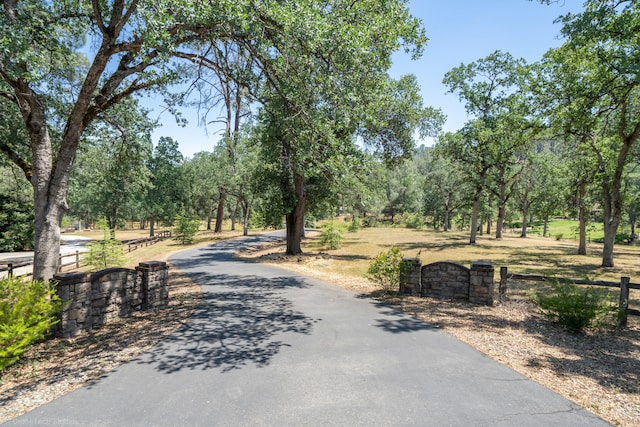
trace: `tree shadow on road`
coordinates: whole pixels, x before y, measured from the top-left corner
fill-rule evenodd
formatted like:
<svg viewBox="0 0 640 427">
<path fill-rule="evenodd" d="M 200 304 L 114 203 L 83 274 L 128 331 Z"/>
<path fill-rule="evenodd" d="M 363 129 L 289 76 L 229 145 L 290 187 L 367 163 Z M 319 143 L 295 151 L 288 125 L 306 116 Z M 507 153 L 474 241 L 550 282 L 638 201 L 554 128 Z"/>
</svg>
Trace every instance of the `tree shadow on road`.
<svg viewBox="0 0 640 427">
<path fill-rule="evenodd" d="M 263 278 L 247 276 L 215 275 L 199 274 L 195 278 L 198 283 L 204 284 L 202 300 L 199 307 L 184 327 L 152 350 L 137 363 L 155 365 L 158 370 L 168 374 L 186 369 L 193 370 L 221 369 L 224 373 L 252 364 L 260 367 L 268 365 L 273 357 L 284 347 L 289 346 L 284 338 L 286 333 L 292 333 L 309 335 L 318 319 L 313 319 L 293 309 L 293 304 L 285 295 L 286 288 L 304 288 L 308 286 L 304 281 L 290 277 Z"/>
</svg>

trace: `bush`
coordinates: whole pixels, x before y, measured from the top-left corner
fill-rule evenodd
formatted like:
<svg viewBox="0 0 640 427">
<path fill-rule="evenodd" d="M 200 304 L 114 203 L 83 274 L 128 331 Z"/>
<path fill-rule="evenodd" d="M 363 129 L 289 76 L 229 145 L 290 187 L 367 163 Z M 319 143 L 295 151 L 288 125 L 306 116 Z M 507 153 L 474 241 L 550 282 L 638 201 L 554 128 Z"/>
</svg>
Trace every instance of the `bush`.
<svg viewBox="0 0 640 427">
<path fill-rule="evenodd" d="M 555 234 L 555 240 L 559 241 L 563 238 L 563 234 L 561 233 L 557 233 L 559 234 Z"/>
<path fill-rule="evenodd" d="M 347 229 L 348 232 L 352 233 L 357 232 L 360 228 L 360 221 L 357 217 L 353 216 L 349 225 Z"/>
<path fill-rule="evenodd" d="M 99 241 L 94 241 L 89 244 L 89 251 L 84 260 L 85 264 L 99 269 L 103 269 L 120 266 L 124 264 L 124 252 L 121 242 L 114 238 L 109 227 L 106 219 L 102 218 L 97 222 L 97 226 L 103 231 L 103 239 Z"/>
<path fill-rule="evenodd" d="M 199 221 L 188 217 L 183 209 L 176 217 L 175 222 L 175 240 L 177 240 L 184 245 L 192 243 L 195 235 L 198 230 L 199 226 Z"/>
<path fill-rule="evenodd" d="M 379 253 L 371 263 L 367 271 L 367 276 L 379 285 L 386 294 L 397 292 L 399 288 L 403 260 L 403 256 L 400 250 L 396 247 L 392 247 L 388 251 Z"/>
<path fill-rule="evenodd" d="M 24 282 L 22 278 L 10 278 L 0 279 L 0 370 L 16 362 L 28 347 L 33 343 L 44 338 L 51 327 L 57 322 L 56 315 L 60 311 L 61 304 L 53 288 L 41 281 Z"/>
<path fill-rule="evenodd" d="M 379 223 L 379 220 L 377 216 L 366 216 L 362 219 L 362 223 L 363 227 L 377 227 Z"/>
<path fill-rule="evenodd" d="M 405 213 L 402 217 L 404 223 L 406 228 L 413 229 L 418 229 L 424 227 L 424 221 L 423 217 L 419 214 L 413 213 Z"/>
<path fill-rule="evenodd" d="M 323 225 L 323 230 L 320 235 L 319 240 L 320 244 L 329 250 L 335 250 L 340 248 L 344 239 L 342 234 L 342 230 L 332 222 L 330 222 L 324 226 Z"/>
<path fill-rule="evenodd" d="M 586 328 L 599 326 L 603 324 L 608 316 L 618 312 L 618 308 L 612 304 L 610 293 L 605 289 L 598 289 L 590 287 L 581 287 L 575 284 L 567 285 L 560 285 L 556 283 L 552 285 L 554 292 L 550 295 L 537 294 L 536 301 L 546 317 L 563 325 L 572 332 L 579 332 Z"/>
</svg>

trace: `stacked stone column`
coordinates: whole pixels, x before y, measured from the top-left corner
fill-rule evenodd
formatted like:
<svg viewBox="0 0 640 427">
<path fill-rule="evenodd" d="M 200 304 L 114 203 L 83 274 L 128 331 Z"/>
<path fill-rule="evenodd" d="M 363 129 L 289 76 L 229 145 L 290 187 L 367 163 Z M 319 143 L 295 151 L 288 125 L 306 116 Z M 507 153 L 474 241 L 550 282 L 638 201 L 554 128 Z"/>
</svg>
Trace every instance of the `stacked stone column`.
<svg viewBox="0 0 640 427">
<path fill-rule="evenodd" d="M 471 264 L 470 275 L 469 301 L 476 304 L 493 305 L 494 283 L 494 268 L 492 264 L 487 262 L 475 262 Z"/>
<path fill-rule="evenodd" d="M 399 291 L 400 295 L 410 295 L 419 296 L 421 293 L 421 274 L 422 264 L 420 258 L 404 258 L 401 265 L 400 286 Z"/>
<path fill-rule="evenodd" d="M 140 285 L 143 296 L 142 310 L 152 310 L 164 308 L 168 305 L 168 268 L 166 262 L 154 261 L 140 263 L 136 268 L 139 274 L 141 284 Z"/>
</svg>

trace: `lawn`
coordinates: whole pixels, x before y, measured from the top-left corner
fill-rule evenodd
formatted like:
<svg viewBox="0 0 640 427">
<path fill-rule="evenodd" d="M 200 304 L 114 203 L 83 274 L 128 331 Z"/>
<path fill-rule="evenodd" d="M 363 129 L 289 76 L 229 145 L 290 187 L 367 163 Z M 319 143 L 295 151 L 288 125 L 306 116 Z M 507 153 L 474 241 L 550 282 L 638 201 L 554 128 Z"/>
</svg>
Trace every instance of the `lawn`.
<svg viewBox="0 0 640 427">
<path fill-rule="evenodd" d="M 616 268 L 600 268 L 603 245 L 595 243 L 588 244 L 586 256 L 577 256 L 577 241 L 532 235 L 526 238 L 520 238 L 519 233 L 507 231 L 501 241 L 489 235 L 478 236 L 476 244 L 470 246 L 468 233 L 398 228 L 363 228 L 355 233 L 344 233 L 345 240 L 340 250 L 327 251 L 313 238 L 304 241 L 303 249 L 314 252 L 325 251 L 331 254 L 337 268 L 346 273 L 361 276 L 365 273 L 371 259 L 379 253 L 393 246 L 398 247 L 406 257 L 419 257 L 424 264 L 439 261 L 455 261 L 468 266 L 473 261 L 491 261 L 497 269 L 502 266 L 506 266 L 513 272 L 528 274 L 536 274 L 618 281 L 621 276 L 630 276 L 633 282 L 640 282 L 640 274 L 637 270 L 637 262 L 640 255 L 640 246 L 616 245 L 614 252 Z M 325 259 L 318 263 L 326 263 Z"/>
<path fill-rule="evenodd" d="M 516 273 L 596 280 L 619 281 L 622 276 L 630 277 L 632 283 L 640 283 L 640 273 L 637 269 L 637 263 L 640 256 L 640 246 L 616 245 L 614 252 L 615 268 L 601 268 L 602 244 L 589 243 L 586 256 L 577 255 L 577 241 L 532 235 L 521 239 L 518 232 L 507 231 L 501 241 L 489 235 L 478 236 L 476 245 L 470 245 L 468 233 L 398 228 L 363 228 L 355 233 L 344 233 L 345 241 L 340 249 L 328 251 L 320 245 L 315 232 L 303 243 L 303 251 L 313 253 L 326 252 L 330 257 L 319 257 L 308 262 L 308 267 L 316 270 L 342 274 L 347 276 L 364 277 L 372 259 L 379 253 L 393 246 L 398 247 L 405 257 L 419 257 L 424 264 L 440 261 L 454 261 L 469 267 L 473 261 L 489 261 L 495 266 L 498 281 L 500 267 L 507 266 L 510 272 Z M 541 283 L 531 282 L 513 287 L 513 291 L 528 292 L 541 287 Z M 640 308 L 640 291 L 631 289 L 631 308 Z M 563 221 L 556 225 L 558 230 L 566 229 L 571 226 L 569 222 Z"/>
</svg>

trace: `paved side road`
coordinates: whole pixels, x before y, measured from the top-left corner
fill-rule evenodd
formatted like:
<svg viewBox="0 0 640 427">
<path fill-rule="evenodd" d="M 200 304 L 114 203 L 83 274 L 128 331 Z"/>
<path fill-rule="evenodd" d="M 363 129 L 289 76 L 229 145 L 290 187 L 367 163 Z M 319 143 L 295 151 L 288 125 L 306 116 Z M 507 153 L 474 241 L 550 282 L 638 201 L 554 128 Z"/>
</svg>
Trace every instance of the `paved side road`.
<svg viewBox="0 0 640 427">
<path fill-rule="evenodd" d="M 202 304 L 183 328 L 143 355 L 90 384 L 7 424 L 11 425 L 158 426 L 468 426 L 607 426 L 604 421 L 538 384 L 493 361 L 441 331 L 383 305 L 338 288 L 275 268 L 232 258 L 232 252 L 270 237 L 260 236 L 184 251 L 170 259 L 173 264 L 186 271 L 203 287 Z"/>
</svg>

